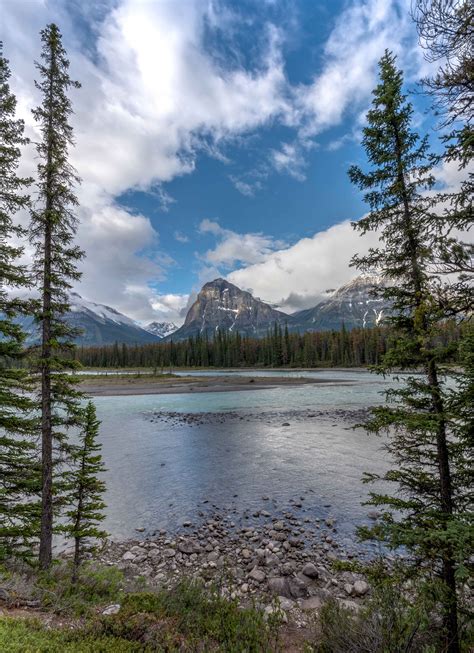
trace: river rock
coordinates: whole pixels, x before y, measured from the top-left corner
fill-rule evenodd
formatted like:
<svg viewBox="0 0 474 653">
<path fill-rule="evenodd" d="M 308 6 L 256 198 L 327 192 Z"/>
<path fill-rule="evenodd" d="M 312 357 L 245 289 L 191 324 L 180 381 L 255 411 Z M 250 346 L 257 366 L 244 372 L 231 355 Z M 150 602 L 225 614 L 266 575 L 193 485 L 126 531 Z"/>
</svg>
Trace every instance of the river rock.
<svg viewBox="0 0 474 653">
<path fill-rule="evenodd" d="M 318 610 L 322 607 L 323 603 L 319 596 L 312 596 L 308 598 L 301 601 L 300 606 L 303 610 Z"/>
<path fill-rule="evenodd" d="M 256 582 L 261 583 L 265 580 L 266 576 L 264 572 L 255 567 L 251 571 L 248 576 L 249 578 L 256 581 Z"/>
<path fill-rule="evenodd" d="M 280 608 L 285 611 L 289 611 L 293 609 L 295 606 L 295 601 L 287 597 L 283 596 L 278 596 L 277 598 Z"/>
<path fill-rule="evenodd" d="M 187 541 L 179 542 L 177 546 L 178 551 L 184 554 L 189 555 L 193 554 L 200 553 L 202 549 L 198 543 L 194 541 L 190 540 L 185 540 Z"/>
<path fill-rule="evenodd" d="M 135 556 L 131 551 L 127 551 L 123 554 L 122 559 L 122 560 L 126 562 L 135 560 Z"/>
<path fill-rule="evenodd" d="M 312 579 L 317 579 L 319 575 L 318 569 L 316 567 L 313 563 L 309 562 L 304 565 L 304 566 L 302 570 L 302 573 L 306 576 Z"/>
<path fill-rule="evenodd" d="M 360 597 L 365 595 L 369 590 L 369 586 L 368 583 L 362 580 L 358 580 L 354 583 L 353 587 L 353 591 L 355 595 Z"/>
</svg>

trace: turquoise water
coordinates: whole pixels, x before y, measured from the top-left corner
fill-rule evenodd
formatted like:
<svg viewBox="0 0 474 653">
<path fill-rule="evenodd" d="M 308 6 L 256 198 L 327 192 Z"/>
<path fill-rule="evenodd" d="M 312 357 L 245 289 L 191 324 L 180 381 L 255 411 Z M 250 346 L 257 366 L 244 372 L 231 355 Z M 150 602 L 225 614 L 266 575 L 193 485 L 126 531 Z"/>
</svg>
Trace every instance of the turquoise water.
<svg viewBox="0 0 474 653">
<path fill-rule="evenodd" d="M 387 464 L 380 439 L 353 428 L 350 419 L 344 419 L 334 411 L 358 409 L 381 401 L 380 391 L 391 383 L 365 372 L 323 371 L 327 384 L 245 391 L 189 394 L 98 397 L 94 399 L 102 423 L 100 433 L 107 470 L 107 528 L 114 537 L 133 537 L 136 528 L 145 528 L 146 533 L 180 526 L 185 519 L 196 519 L 197 511 L 215 505 L 221 509 L 254 510 L 266 507 L 261 496 L 268 495 L 276 512 L 288 508 L 290 500 L 304 496 L 303 515 L 336 516 L 341 533 L 350 538 L 355 525 L 366 519 L 368 509 L 360 504 L 367 496 L 367 489 L 360 481 L 363 471 L 381 472 Z M 155 416 L 159 413 L 205 413 L 206 423 L 188 424 L 180 420 L 171 423 Z M 348 381 L 347 385 L 334 383 L 334 378 Z M 228 420 L 223 413 L 233 411 Z"/>
</svg>

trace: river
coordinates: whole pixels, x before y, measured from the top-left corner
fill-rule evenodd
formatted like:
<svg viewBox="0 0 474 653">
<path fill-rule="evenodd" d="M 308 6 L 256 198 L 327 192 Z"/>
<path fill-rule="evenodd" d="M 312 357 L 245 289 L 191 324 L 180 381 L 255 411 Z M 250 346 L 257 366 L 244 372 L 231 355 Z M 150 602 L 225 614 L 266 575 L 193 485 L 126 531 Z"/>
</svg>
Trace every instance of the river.
<svg viewBox="0 0 474 653">
<path fill-rule="evenodd" d="M 138 528 L 148 535 L 160 529 L 175 530 L 188 520 L 194 521 L 204 518 L 213 505 L 222 510 L 241 515 L 251 523 L 253 512 L 263 509 L 278 514 L 301 502 L 301 516 L 336 517 L 341 539 L 351 540 L 356 525 L 367 521 L 368 507 L 360 504 L 367 498 L 368 488 L 360 482 L 363 472 L 382 472 L 387 464 L 381 439 L 352 426 L 361 409 L 382 402 L 381 392 L 394 382 L 363 371 L 324 370 L 311 372 L 288 372 L 288 374 L 316 374 L 326 382 L 319 384 L 233 392 L 208 392 L 182 394 L 98 397 L 94 399 L 101 424 L 100 434 L 107 471 L 105 475 L 107 511 L 105 526 L 114 538 L 134 537 Z M 232 373 L 255 375 L 283 374 L 269 370 L 253 371 Z"/>
</svg>

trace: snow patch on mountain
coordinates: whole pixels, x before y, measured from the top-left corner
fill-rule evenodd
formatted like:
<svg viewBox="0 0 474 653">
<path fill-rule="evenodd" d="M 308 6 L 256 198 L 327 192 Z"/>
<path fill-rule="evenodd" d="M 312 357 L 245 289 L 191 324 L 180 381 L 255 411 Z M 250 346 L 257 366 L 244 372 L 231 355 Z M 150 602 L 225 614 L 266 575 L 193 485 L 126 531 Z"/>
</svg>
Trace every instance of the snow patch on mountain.
<svg viewBox="0 0 474 653">
<path fill-rule="evenodd" d="M 144 327 L 145 330 L 154 335 L 160 338 L 170 335 L 175 332 L 179 327 L 173 323 L 167 322 L 163 322 L 153 321 Z"/>
</svg>

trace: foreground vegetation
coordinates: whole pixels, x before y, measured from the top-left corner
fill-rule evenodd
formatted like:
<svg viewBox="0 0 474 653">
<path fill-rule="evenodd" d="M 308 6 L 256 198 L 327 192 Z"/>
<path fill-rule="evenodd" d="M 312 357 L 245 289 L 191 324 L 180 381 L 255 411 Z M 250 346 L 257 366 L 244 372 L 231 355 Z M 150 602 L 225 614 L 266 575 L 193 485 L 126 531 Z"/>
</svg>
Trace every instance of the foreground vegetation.
<svg viewBox="0 0 474 653">
<path fill-rule="evenodd" d="M 0 572 L 0 583 L 7 606 L 6 613 L 0 617 L 0 649 L 6 653 L 86 653 L 97 651 L 114 653 L 147 651 L 162 652 L 282 653 L 288 651 L 311 653 L 438 653 L 444 651 L 442 625 L 435 593 L 427 591 L 414 600 L 412 591 L 386 580 L 381 573 L 373 593 L 362 608 L 355 612 L 332 599 L 325 603 L 319 612 L 301 614 L 306 626 L 299 631 L 277 607 L 269 618 L 256 603 L 243 607 L 234 600 L 222 596 L 219 586 L 205 588 L 196 582 L 180 581 L 171 589 L 148 588 L 141 581 L 128 581 L 119 570 L 113 567 L 103 568 L 90 563 L 83 565 L 75 583 L 71 582 L 69 563 L 56 563 L 48 573 L 24 568 Z M 461 651 L 468 652 L 473 640 L 466 619 L 461 626 Z M 26 600 L 36 609 L 16 607 Z"/>
</svg>

